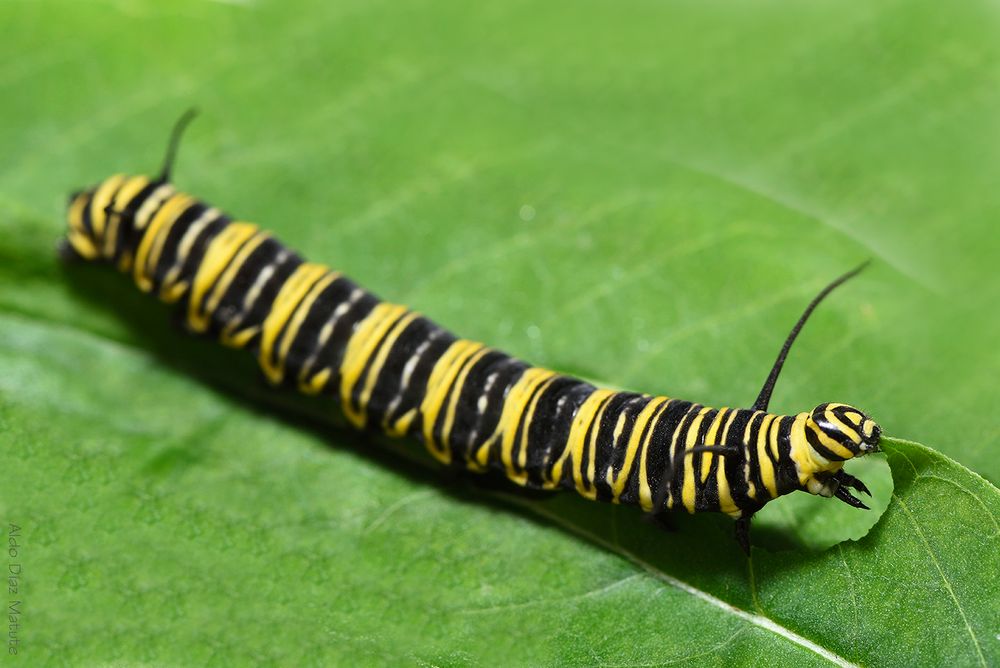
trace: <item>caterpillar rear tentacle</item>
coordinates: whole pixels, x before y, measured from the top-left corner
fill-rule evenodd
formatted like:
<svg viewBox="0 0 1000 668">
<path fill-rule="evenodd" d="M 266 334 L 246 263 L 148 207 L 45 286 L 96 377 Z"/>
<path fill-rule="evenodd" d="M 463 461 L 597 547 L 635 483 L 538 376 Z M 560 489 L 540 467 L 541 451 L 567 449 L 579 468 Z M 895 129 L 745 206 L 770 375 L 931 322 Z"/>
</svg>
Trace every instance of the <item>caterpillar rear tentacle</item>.
<svg viewBox="0 0 1000 668">
<path fill-rule="evenodd" d="M 840 470 L 846 460 L 877 450 L 881 429 L 856 407 L 831 402 L 792 416 L 767 413 L 770 396 L 793 341 L 820 300 L 864 267 L 840 276 L 813 299 L 787 338 L 752 409 L 716 409 L 676 398 L 602 389 L 584 381 L 533 366 L 477 342 L 459 338 L 416 312 L 381 300 L 337 272 L 305 260 L 255 225 L 233 219 L 217 209 L 175 189 L 170 177 L 182 131 L 194 114 L 188 113 L 175 126 L 160 177 L 115 175 L 70 197 L 65 247 L 74 257 L 107 263 L 130 275 L 140 289 L 177 306 L 187 328 L 253 354 L 268 382 L 331 398 L 352 426 L 419 439 L 438 462 L 476 472 L 496 471 L 523 488 L 574 490 L 588 499 L 635 505 L 652 514 L 675 510 L 727 513 L 736 519 L 736 540 L 748 552 L 751 516 L 773 498 L 799 490 L 837 498 L 856 507 L 864 507 L 847 489 L 869 493 L 863 483 Z"/>
</svg>

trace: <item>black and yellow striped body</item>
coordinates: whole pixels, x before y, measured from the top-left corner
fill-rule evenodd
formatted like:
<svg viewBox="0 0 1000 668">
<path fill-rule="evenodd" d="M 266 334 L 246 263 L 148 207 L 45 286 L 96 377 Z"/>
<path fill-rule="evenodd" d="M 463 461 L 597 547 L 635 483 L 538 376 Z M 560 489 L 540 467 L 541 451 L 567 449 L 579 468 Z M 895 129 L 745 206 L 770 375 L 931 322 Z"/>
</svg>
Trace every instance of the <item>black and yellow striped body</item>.
<svg viewBox="0 0 1000 668">
<path fill-rule="evenodd" d="M 351 425 L 420 439 L 439 462 L 476 471 L 498 470 L 520 486 L 573 489 L 590 499 L 638 505 L 651 512 L 683 508 L 690 512 L 716 511 L 747 517 L 773 498 L 799 489 L 830 495 L 830 476 L 861 450 L 850 445 L 877 441 L 877 426 L 857 410 L 840 404 L 827 404 L 810 413 L 786 416 L 745 409 L 714 409 L 683 400 L 607 390 L 529 364 L 475 342 L 459 338 L 408 308 L 382 301 L 337 272 L 306 261 L 254 225 L 234 220 L 163 182 L 141 177 L 114 176 L 70 201 L 68 241 L 78 256 L 113 263 L 142 289 L 184 309 L 188 328 L 252 352 L 269 381 L 336 399 Z M 849 440 L 837 439 L 844 430 L 854 432 Z"/>
</svg>

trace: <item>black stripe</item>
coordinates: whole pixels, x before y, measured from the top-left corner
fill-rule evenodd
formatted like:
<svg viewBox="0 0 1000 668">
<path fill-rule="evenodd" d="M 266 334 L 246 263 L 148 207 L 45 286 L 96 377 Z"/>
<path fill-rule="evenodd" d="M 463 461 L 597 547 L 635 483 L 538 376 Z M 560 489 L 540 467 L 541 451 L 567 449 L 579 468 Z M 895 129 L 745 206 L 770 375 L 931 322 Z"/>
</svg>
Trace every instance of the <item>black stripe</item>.
<svg viewBox="0 0 1000 668">
<path fill-rule="evenodd" d="M 96 243 L 93 230 L 93 224 L 91 216 L 91 209 L 94 196 L 95 193 L 89 193 L 81 212 L 81 224 L 87 237 Z"/>
<path fill-rule="evenodd" d="M 127 203 L 123 210 L 119 237 L 122 242 L 122 252 L 128 250 L 134 258 L 135 253 L 148 226 L 142 230 L 136 229 L 136 216 L 139 210 L 160 186 L 165 184 L 161 181 L 156 181 L 148 184 Z M 162 200 L 149 217 L 150 222 L 167 200 Z"/>
<path fill-rule="evenodd" d="M 632 467 L 620 497 L 620 502 L 627 504 L 639 504 L 639 486 L 641 466 L 643 456 L 642 445 L 646 440 L 650 433 L 656 426 L 663 414 L 677 400 L 667 400 L 658 407 L 645 426 L 640 436 L 638 450 L 633 461 Z M 651 450 L 655 445 L 651 439 L 649 446 Z M 647 463 L 650 455 L 646 454 Z"/>
<path fill-rule="evenodd" d="M 744 441 L 744 433 L 755 412 L 750 409 L 738 409 L 727 433 L 726 446 L 736 446 L 739 450 L 739 456 L 727 456 L 723 458 L 724 475 L 734 504 L 741 509 L 751 509 L 756 502 L 748 498 L 748 485 L 744 470 L 744 466 L 746 462 L 746 445 Z"/>
<path fill-rule="evenodd" d="M 670 449 L 674 433 L 679 427 L 693 405 L 690 401 L 673 400 L 660 415 L 654 428 L 647 454 L 646 468 L 654 505 L 652 512 L 660 512 L 664 510 L 674 466 L 670 458 Z"/>
<path fill-rule="evenodd" d="M 777 441 L 778 445 L 778 458 L 776 466 L 776 485 L 779 496 L 801 488 L 798 477 L 798 470 L 791 456 L 791 430 L 796 418 L 788 416 L 783 416 L 778 419 L 779 424 Z"/>
<path fill-rule="evenodd" d="M 425 320 L 429 330 L 428 338 L 432 338 L 431 343 L 421 357 L 413 371 L 408 386 L 403 392 L 401 400 L 391 419 L 396 419 L 412 409 L 417 410 L 417 416 L 410 425 L 410 433 L 416 434 L 422 438 L 423 424 L 423 415 L 419 410 L 427 391 L 427 385 L 435 365 L 457 339 L 454 335 L 440 328 L 432 322 Z"/>
<path fill-rule="evenodd" d="M 550 382 L 555 383 L 556 377 L 542 381 L 534 388 L 525 405 L 525 409 L 519 417 L 517 424 L 511 455 L 512 466 L 515 471 L 526 472 L 528 465 L 528 456 L 531 451 L 531 436 L 530 431 L 531 423 L 526 423 L 532 403 L 541 398 L 541 395 L 549 389 Z M 521 453 L 526 447 L 529 451 L 525 453 L 525 466 L 523 470 L 518 467 L 517 463 L 520 459 Z M 532 422 L 545 418 L 537 413 L 539 406 L 536 404 Z"/>
<path fill-rule="evenodd" d="M 699 404 L 693 404 L 684 417 L 678 428 L 676 443 L 672 445 L 670 465 L 671 469 L 671 475 L 667 481 L 666 490 L 668 494 L 664 501 L 664 510 L 668 506 L 672 508 L 680 508 L 682 503 L 682 493 L 686 471 L 685 460 L 686 444 L 692 423 L 704 406 Z"/>
<path fill-rule="evenodd" d="M 256 249 L 261 253 L 252 253 L 248 259 L 256 257 L 256 261 L 248 266 L 246 262 L 237 272 L 236 278 L 242 279 L 238 284 L 230 286 L 220 299 L 214 311 L 208 312 L 209 326 L 207 331 L 210 335 L 217 336 L 225 325 L 233 320 L 236 314 L 242 311 L 241 304 L 249 287 L 263 269 L 268 255 L 272 257 L 282 250 L 281 244 L 267 240 L 260 245 L 268 247 Z M 296 269 L 304 262 L 301 258 L 292 254 L 280 267 L 276 274 L 266 285 L 267 291 L 263 290 L 258 300 L 260 307 L 254 310 L 261 315 L 260 325 L 273 306 L 273 302 L 282 286 Z M 205 291 L 197 305 L 197 311 L 202 312 L 213 293 L 217 281 L 234 260 L 230 260 L 219 273 L 212 285 Z M 286 320 L 277 338 L 269 362 L 275 365 L 282 334 L 289 324 Z M 242 243 L 233 255 L 237 255 L 244 246 L 252 241 L 252 236 Z M 259 338 L 251 349 L 259 353 Z M 190 280 L 194 280 L 197 270 L 195 266 Z M 249 325 L 250 319 L 246 318 L 243 326 Z M 207 249 L 207 242 L 201 253 Z M 189 291 L 188 299 L 192 298 Z"/>
<path fill-rule="evenodd" d="M 176 263 L 180 243 L 191 224 L 210 207 L 206 205 L 195 201 L 185 209 L 178 217 L 168 233 L 156 265 L 146 272 L 146 275 L 151 277 L 153 285 L 152 292 L 158 293 L 169 269 Z"/>
<path fill-rule="evenodd" d="M 607 481 L 606 473 L 610 466 L 616 471 L 620 470 L 623 464 L 628 441 L 634 427 L 637 415 L 652 398 L 645 395 L 629 392 L 620 392 L 615 395 L 605 411 L 601 423 L 595 460 L 595 478 L 593 485 L 597 491 L 597 499 L 603 501 L 610 501 L 613 495 L 611 486 Z M 616 440 L 614 433 L 619 421 L 624 415 L 624 422 L 619 436 Z"/>
<path fill-rule="evenodd" d="M 208 225 L 197 235 L 186 256 L 181 259 L 180 271 L 178 273 L 178 280 L 186 283 L 190 287 L 203 261 L 208 248 L 211 243 L 230 223 L 230 219 L 225 216 L 220 216 Z M 182 302 L 186 306 L 190 298 L 190 289 Z M 179 254 L 179 248 L 175 252 Z"/>
<path fill-rule="evenodd" d="M 746 444 L 747 458 L 750 464 L 749 471 L 749 482 L 753 483 L 757 502 L 770 496 L 764 485 L 761 473 L 758 449 L 758 441 L 763 423 L 767 416 L 767 413 L 758 413 L 751 418 L 749 430 L 749 437 Z"/>
<path fill-rule="evenodd" d="M 444 432 L 444 427 L 447 415 L 447 406 L 450 401 L 452 394 L 458 389 L 460 393 L 462 388 L 456 388 L 462 374 L 465 369 L 471 370 L 471 366 L 475 366 L 475 362 L 472 361 L 475 356 L 475 352 L 465 359 L 458 368 L 447 389 L 443 397 L 443 401 L 438 410 L 432 430 L 433 440 L 441 447 L 450 450 L 451 438 L 450 433 L 446 439 Z"/>
<path fill-rule="evenodd" d="M 596 443 L 592 446 L 592 440 L 596 441 L 593 434 L 596 428 L 598 437 L 606 416 L 606 411 L 610 403 L 614 401 L 618 394 L 612 394 L 602 400 L 595 413 L 595 419 L 589 424 L 585 434 L 579 461 L 573 461 L 572 466 L 580 470 L 584 489 L 588 491 L 593 490 L 593 481 L 587 477 L 587 463 L 590 457 L 591 450 L 595 447 L 602 447 Z M 575 479 L 572 475 L 566 476 L 564 472 L 564 479 L 569 478 L 568 484 L 575 486 Z M 570 461 L 574 460 L 571 454 Z M 597 469 L 595 465 L 595 475 Z"/>
<path fill-rule="evenodd" d="M 497 385 L 505 386 L 514 378 L 520 379 L 527 365 L 515 361 L 504 353 L 490 349 L 470 369 L 459 395 L 449 444 L 452 454 L 464 464 L 472 457 L 480 444 L 495 431 L 501 416 L 504 393 Z M 486 410 L 480 413 L 478 404 L 485 391 L 488 378 L 495 373 L 499 375 L 487 395 Z"/>
<path fill-rule="evenodd" d="M 236 331 L 250 327 L 260 327 L 273 306 L 273 301 L 281 287 L 294 270 L 301 264 L 301 259 L 293 254 L 287 254 L 284 260 L 279 260 L 285 250 L 280 243 L 272 239 L 266 239 L 249 255 L 234 277 L 232 282 L 220 299 L 216 312 L 211 315 L 210 331 L 217 332 L 224 327 L 231 327 Z M 273 273 L 263 284 L 254 303 L 247 312 L 244 307 L 244 302 L 251 288 L 268 266 L 273 266 Z M 246 344 L 252 351 L 259 352 L 259 332 Z"/>
<path fill-rule="evenodd" d="M 807 425 L 805 430 L 807 439 L 810 445 L 818 454 L 831 461 L 846 461 L 847 458 L 839 456 L 831 451 L 821 443 L 820 438 L 813 428 Z"/>
<path fill-rule="evenodd" d="M 326 389 L 328 393 L 336 395 L 340 393 L 340 366 L 346 351 L 347 344 L 358 323 L 364 320 L 379 303 L 379 299 L 370 293 L 362 292 L 361 296 L 351 305 L 349 309 L 338 318 L 331 335 L 325 345 L 315 352 L 318 362 L 315 370 L 330 369 L 331 373 Z M 348 279 L 335 281 L 336 288 L 345 292 L 349 296 L 358 286 Z M 331 311 L 328 318 L 333 316 Z"/>
<path fill-rule="evenodd" d="M 101 238 L 97 238 L 94 234 L 92 225 L 93 217 L 88 215 L 88 222 L 91 226 L 88 230 L 97 243 L 98 249 L 103 249 L 104 236 L 102 233 Z M 108 205 L 112 204 L 115 198 L 128 179 L 123 179 L 121 183 L 112 191 L 108 200 Z M 87 209 L 89 215 L 96 203 L 96 197 L 91 197 L 88 203 Z M 106 235 L 109 219 L 107 207 L 103 213 L 105 221 L 104 229 Z M 110 181 L 110 178 L 104 181 L 97 189 L 98 190 Z"/>
<path fill-rule="evenodd" d="M 368 414 L 372 422 L 395 418 L 414 406 L 413 402 L 404 405 L 405 394 L 402 385 L 404 372 L 406 365 L 422 344 L 427 343 L 433 334 L 442 330 L 425 318 L 416 317 L 401 332 L 388 352 L 385 362 L 374 384 L 367 408 Z M 387 415 L 391 405 L 398 398 L 397 406 L 392 415 Z"/>
<path fill-rule="evenodd" d="M 394 317 L 388 325 L 376 344 L 371 350 L 367 358 L 362 365 L 362 370 L 351 390 L 349 398 L 350 405 L 353 410 L 360 411 L 363 407 L 367 414 L 367 406 L 361 407 L 361 396 L 376 358 L 399 322 L 407 317 L 410 312 L 404 311 Z M 377 376 L 374 381 L 379 381 Z"/>
<path fill-rule="evenodd" d="M 719 467 L 724 465 L 725 457 L 733 457 L 734 454 L 722 456 L 718 454 L 704 453 L 704 457 L 710 457 L 710 463 L 705 483 L 698 483 L 702 485 L 700 492 L 696 497 L 696 510 L 718 511 L 720 508 L 719 489 L 717 476 Z M 723 447 L 726 439 L 722 439 L 726 424 L 734 413 L 731 409 L 721 409 L 719 413 L 720 424 L 717 430 L 715 439 L 710 444 L 706 441 L 705 445 Z M 705 461 L 702 460 L 702 467 Z"/>
<path fill-rule="evenodd" d="M 117 264 L 126 251 L 130 252 L 133 257 L 141 237 L 134 229 L 136 211 L 157 186 L 151 183 L 145 186 L 120 209 L 116 212 L 120 217 L 115 246 L 112 251 L 112 260 Z"/>
<path fill-rule="evenodd" d="M 705 452 L 700 452 L 684 456 L 693 458 L 692 465 L 692 470 L 694 478 L 695 498 L 695 511 L 712 510 L 718 509 L 718 502 L 717 491 L 714 500 L 711 495 L 706 493 L 706 489 L 709 485 L 709 479 L 702 483 L 701 478 L 701 473 L 704 460 L 709 454 Z M 718 409 L 710 409 L 702 418 L 694 447 L 705 445 L 708 432 L 719 413 Z"/>
<path fill-rule="evenodd" d="M 539 486 L 552 479 L 552 467 L 568 440 L 574 418 L 582 403 L 596 390 L 594 386 L 578 379 L 564 376 L 555 379 L 539 400 L 534 419 L 529 427 L 527 471 L 530 485 Z"/>
</svg>

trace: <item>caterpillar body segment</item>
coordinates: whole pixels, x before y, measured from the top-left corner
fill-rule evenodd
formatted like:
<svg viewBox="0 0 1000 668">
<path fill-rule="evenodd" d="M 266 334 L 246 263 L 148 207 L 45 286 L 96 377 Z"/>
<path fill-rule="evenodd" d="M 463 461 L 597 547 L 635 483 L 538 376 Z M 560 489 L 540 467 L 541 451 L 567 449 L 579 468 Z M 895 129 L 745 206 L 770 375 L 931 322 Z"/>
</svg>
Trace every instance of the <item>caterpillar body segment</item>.
<svg viewBox="0 0 1000 668">
<path fill-rule="evenodd" d="M 305 260 L 256 225 L 233 219 L 218 209 L 174 189 L 168 176 L 184 117 L 176 129 L 161 177 L 115 175 L 70 198 L 66 247 L 79 258 L 108 263 L 130 276 L 138 288 L 180 308 L 190 329 L 252 353 L 269 382 L 294 387 L 304 393 L 329 397 L 353 426 L 420 440 L 438 462 L 479 472 L 498 470 L 515 484 L 534 488 L 574 490 L 588 499 L 639 506 L 648 513 L 721 511 L 737 518 L 737 537 L 747 550 L 749 518 L 768 501 L 797 490 L 836 497 L 857 507 L 865 507 L 847 489 L 867 490 L 861 482 L 842 471 L 844 461 L 877 449 L 881 428 L 856 408 L 832 402 L 796 415 L 773 415 L 765 410 L 781 364 L 808 315 L 828 292 L 861 269 L 842 276 L 815 299 L 790 335 L 753 409 L 713 408 L 676 398 L 602 389 L 581 380 L 533 366 L 483 344 L 458 337 L 407 307 L 385 302 L 334 270 Z"/>
</svg>

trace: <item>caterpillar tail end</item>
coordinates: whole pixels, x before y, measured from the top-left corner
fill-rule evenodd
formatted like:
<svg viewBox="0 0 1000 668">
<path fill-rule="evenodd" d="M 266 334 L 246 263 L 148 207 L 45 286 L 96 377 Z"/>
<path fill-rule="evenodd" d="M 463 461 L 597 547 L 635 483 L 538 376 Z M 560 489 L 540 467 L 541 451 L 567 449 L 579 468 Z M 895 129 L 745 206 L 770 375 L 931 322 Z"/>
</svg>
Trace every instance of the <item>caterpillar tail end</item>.
<svg viewBox="0 0 1000 668">
<path fill-rule="evenodd" d="M 86 259 L 78 252 L 67 238 L 63 237 L 56 242 L 56 252 L 59 260 L 65 263 L 75 263 L 84 261 Z"/>
</svg>

